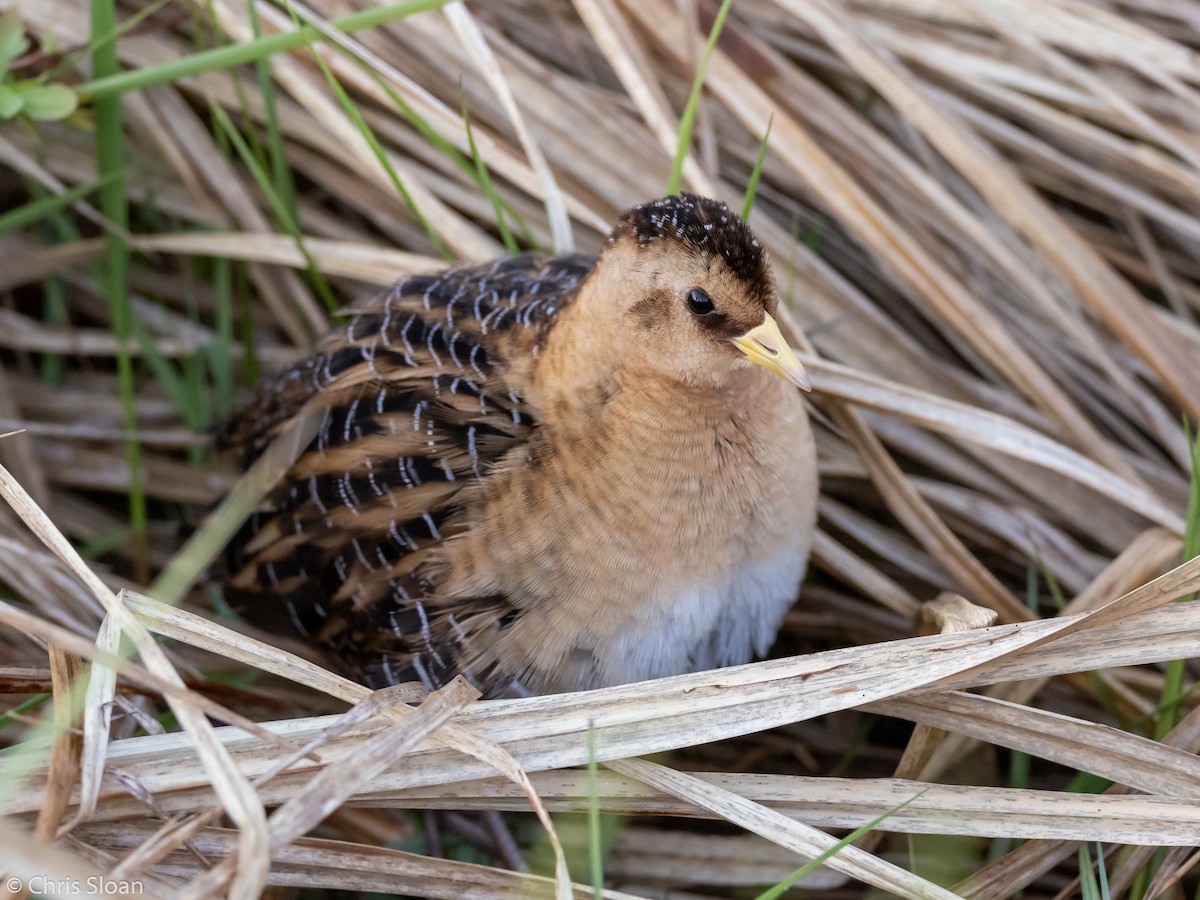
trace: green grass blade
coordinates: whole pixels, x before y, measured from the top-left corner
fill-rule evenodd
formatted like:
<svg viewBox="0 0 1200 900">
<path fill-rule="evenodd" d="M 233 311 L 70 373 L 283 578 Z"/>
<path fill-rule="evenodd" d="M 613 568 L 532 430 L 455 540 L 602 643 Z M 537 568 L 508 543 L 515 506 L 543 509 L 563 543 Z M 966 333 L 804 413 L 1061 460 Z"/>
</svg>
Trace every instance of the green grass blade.
<svg viewBox="0 0 1200 900">
<path fill-rule="evenodd" d="M 68 322 L 68 303 L 65 282 L 60 276 L 49 276 L 43 284 L 43 318 L 47 325 L 62 326 Z M 69 216 L 61 208 L 48 211 L 41 224 L 45 242 L 49 244 L 68 243 L 80 240 L 81 235 Z M 66 369 L 66 356 L 55 353 L 44 353 L 41 358 L 41 376 L 48 384 L 59 384 L 63 379 Z M 36 181 L 28 180 L 26 184 L 31 195 L 35 200 L 48 198 L 52 196 L 48 189 Z M 101 282 L 102 277 L 97 270 L 94 276 Z"/>
<path fill-rule="evenodd" d="M 1187 511 L 1183 553 L 1185 561 L 1200 554 L 1200 431 L 1194 436 L 1188 428 L 1187 436 L 1191 446 L 1192 470 Z M 1194 599 L 1195 593 L 1179 599 L 1183 601 Z"/>
<path fill-rule="evenodd" d="M 1110 900 L 1111 894 L 1107 876 L 1105 858 L 1101 844 L 1095 841 L 1094 845 L 1097 861 L 1097 870 L 1099 894 L 1102 900 Z"/>
<path fill-rule="evenodd" d="M 47 278 L 43 287 L 43 298 L 44 320 L 47 325 L 53 327 L 60 327 L 66 324 L 68 317 L 68 306 L 66 289 L 62 278 L 56 276 Z M 62 354 L 47 353 L 42 355 L 41 366 L 41 378 L 48 383 L 57 385 L 62 383 L 66 369 L 66 359 Z"/>
<path fill-rule="evenodd" d="M 96 156 L 101 212 L 117 227 L 106 232 L 106 262 L 103 283 L 112 322 L 112 331 L 119 343 L 117 365 L 124 424 L 131 431 L 137 428 L 137 409 L 131 348 L 133 318 L 128 293 L 127 275 L 129 251 L 124 235 L 128 225 L 128 204 L 124 174 L 125 164 L 122 109 L 119 96 L 114 95 L 96 101 L 94 105 Z M 142 482 L 139 444 L 133 440 L 125 442 L 126 459 L 129 470 L 129 504 L 132 555 L 138 568 L 144 567 L 144 543 L 147 530 L 147 504 Z M 115 0 L 91 0 L 92 39 L 97 45 L 92 57 L 93 71 L 99 78 L 116 73 L 119 66 L 116 40 L 102 41 L 103 36 L 115 32 Z"/>
<path fill-rule="evenodd" d="M 226 257 L 217 257 L 214 261 L 214 274 L 213 281 L 216 294 L 215 341 L 205 347 L 205 352 L 213 385 L 213 400 L 215 416 L 223 420 L 232 410 L 235 392 L 233 359 L 234 325 L 232 263 Z"/>
<path fill-rule="evenodd" d="M 1063 789 L 1071 793 L 1092 794 L 1098 794 L 1103 792 L 1113 785 L 1113 781 L 1088 772 L 1078 771 Z"/>
<path fill-rule="evenodd" d="M 53 696 L 49 693 L 40 693 L 25 700 L 5 713 L 0 715 L 0 729 L 7 728 L 22 717 L 38 708 Z"/>
<path fill-rule="evenodd" d="M 922 791 L 902 803 L 886 811 L 876 818 L 848 834 L 834 845 L 806 864 L 790 874 L 787 878 L 758 895 L 757 900 L 776 900 L 806 875 L 812 872 L 847 846 L 874 829 L 881 823 L 912 803 L 925 792 Z"/>
<path fill-rule="evenodd" d="M 306 261 L 306 270 L 312 280 L 314 288 L 330 312 L 335 312 L 341 307 L 317 267 L 314 259 L 308 251 L 296 220 L 289 213 L 282 200 L 276 192 L 270 178 L 242 135 L 222 107 L 213 101 L 210 107 L 215 120 L 237 152 L 268 200 L 279 224 L 294 240 L 299 251 Z"/>
<path fill-rule="evenodd" d="M 302 415 L 293 419 L 228 493 L 217 507 L 193 533 L 152 584 L 148 593 L 158 601 L 171 605 L 177 605 L 192 585 L 219 554 L 266 494 L 276 485 L 298 456 L 316 435 L 322 420 L 322 415 Z"/>
<path fill-rule="evenodd" d="M 1099 889 L 1092 866 L 1092 862 L 1090 852 L 1086 844 L 1081 844 L 1078 849 L 1077 859 L 1079 871 L 1080 891 L 1081 900 L 1099 900 Z"/>
<path fill-rule="evenodd" d="M 471 156 L 464 154 L 447 139 L 438 132 L 382 79 L 374 69 L 345 50 L 351 57 L 376 83 L 387 95 L 396 108 L 422 137 L 426 141 L 449 159 L 482 190 L 501 204 L 507 221 L 511 221 L 520 232 L 526 246 L 539 249 L 524 218 L 511 204 L 488 189 L 490 174 L 485 166 L 481 167 L 477 162 L 478 154 L 474 149 Z M 468 145 L 474 147 L 473 134 L 468 130 Z"/>
<path fill-rule="evenodd" d="M 255 333 L 252 298 L 248 275 L 244 266 L 239 266 L 234 269 L 236 288 L 234 296 L 238 299 L 238 339 L 242 347 L 243 357 L 240 373 L 246 385 L 256 384 L 262 375 L 262 368 L 259 358 Z"/>
<path fill-rule="evenodd" d="M 96 101 L 104 98 L 113 98 L 123 93 L 216 71 L 220 71 L 304 46 L 312 41 L 322 39 L 319 30 L 312 26 L 304 26 L 296 31 L 265 36 L 259 39 L 217 48 L 167 62 L 127 72 L 116 73 L 115 68 L 77 87 L 78 96 Z M 333 20 L 331 24 L 344 33 L 375 27 L 419 12 L 437 9 L 449 0 L 409 0 L 405 2 L 369 9 Z"/>
<path fill-rule="evenodd" d="M 0 215 L 0 235 L 6 234 L 49 217 L 104 186 L 122 175 L 119 170 L 107 174 L 104 178 L 78 185 L 60 193 L 46 195 Z"/>
<path fill-rule="evenodd" d="M 461 97 L 462 116 L 468 140 L 471 156 L 474 161 L 478 182 L 491 201 L 499 232 L 506 248 L 510 255 L 517 255 L 521 250 L 507 222 L 504 213 L 504 204 L 495 189 L 486 165 L 478 151 L 474 138 L 465 93 Z"/>
<path fill-rule="evenodd" d="M 386 151 L 366 121 L 361 112 L 319 54 L 310 46 L 311 54 L 346 114 L 370 148 L 374 156 L 387 175 L 395 190 L 401 197 L 420 225 L 438 253 L 446 260 L 453 259 L 453 254 L 448 245 L 419 208 L 394 167 Z"/>
<path fill-rule="evenodd" d="M 603 895 L 604 886 L 603 867 L 603 837 L 601 831 L 601 824 L 598 793 L 598 765 L 597 761 L 594 731 L 590 726 L 587 735 L 588 763 L 588 829 L 589 865 L 594 899 L 599 900 Z"/>
<path fill-rule="evenodd" d="M 275 84 L 266 57 L 255 61 L 256 75 L 265 111 L 265 121 L 271 173 L 276 192 L 292 217 L 296 217 L 296 202 L 294 185 L 284 146 L 284 140 L 277 113 Z M 262 39 L 260 20 L 256 3 L 251 3 L 247 6 L 255 39 Z"/>
<path fill-rule="evenodd" d="M 119 550 L 129 541 L 129 529 L 125 527 L 114 527 L 102 531 L 78 546 L 79 554 L 86 560 L 96 560 L 107 554 Z"/>
<path fill-rule="evenodd" d="M 75 51 L 64 52 L 60 63 L 48 70 L 45 74 L 48 79 L 57 80 L 78 68 L 78 57 L 83 54 L 93 54 L 101 48 L 115 47 L 117 39 L 122 35 L 137 27 L 167 5 L 172 0 L 156 0 L 134 11 L 118 25 L 110 29 L 107 33 L 100 34 L 94 26 L 88 46 Z M 94 80 L 100 80 L 101 76 L 93 71 Z"/>
<path fill-rule="evenodd" d="M 723 0 L 715 19 L 705 47 L 698 64 L 689 98 L 680 121 L 676 148 L 666 192 L 669 195 L 679 194 L 682 182 L 683 165 L 691 145 L 698 106 L 709 63 L 733 0 Z"/>
<path fill-rule="evenodd" d="M 1191 449 L 1192 465 L 1182 555 L 1184 563 L 1200 554 L 1200 433 L 1192 435 L 1185 421 L 1185 427 Z M 1156 740 L 1161 740 L 1175 727 L 1179 719 L 1179 701 L 1185 695 L 1186 660 L 1171 660 L 1166 664 L 1160 704 L 1161 712 L 1156 721 L 1153 735 Z M 1188 602 L 1196 597 L 1195 593 L 1179 599 Z"/>
<path fill-rule="evenodd" d="M 475 182 L 480 189 L 488 193 L 486 168 L 482 179 L 476 163 L 433 127 L 406 101 L 397 93 L 389 82 L 371 62 L 368 55 L 362 54 L 360 47 L 349 41 L 331 41 L 331 46 L 356 65 L 389 99 L 395 108 L 426 142 L 449 160 Z M 497 197 L 507 220 L 513 223 L 527 246 L 536 249 L 540 249 L 523 217 L 512 205 L 502 198 Z M 446 259 L 453 259 L 453 254 L 439 237 L 435 238 L 431 235 L 431 239 L 440 255 Z M 428 233 L 432 232 L 419 210 L 410 202 L 410 208 Z M 313 26 L 319 28 L 329 37 L 328 26 Z M 295 20 L 298 14 L 293 8 L 288 7 Z"/>
<path fill-rule="evenodd" d="M 185 419 L 187 419 L 187 405 L 186 394 L 182 379 L 171 363 L 159 350 L 154 340 L 141 324 L 137 323 L 134 327 L 134 332 L 148 367 L 172 403 Z"/>
<path fill-rule="evenodd" d="M 134 327 L 135 335 L 147 365 L 188 427 L 194 432 L 202 432 L 210 423 L 210 412 L 207 406 L 207 392 L 202 386 L 198 391 L 195 382 L 196 374 L 195 370 L 198 360 L 195 354 L 180 360 L 180 372 L 161 352 L 153 338 L 139 322 Z M 192 447 L 198 452 L 200 447 Z"/>
<path fill-rule="evenodd" d="M 773 115 L 769 118 L 767 127 L 760 145 L 755 165 L 752 169 L 745 193 L 741 215 L 742 220 L 748 222 L 752 211 L 761 177 L 767 151 L 773 120 Z"/>
<path fill-rule="evenodd" d="M 1095 872 L 1093 868 L 1091 855 L 1087 845 L 1083 843 L 1078 850 L 1078 859 L 1081 900 L 1101 900 L 1101 895 Z"/>
</svg>

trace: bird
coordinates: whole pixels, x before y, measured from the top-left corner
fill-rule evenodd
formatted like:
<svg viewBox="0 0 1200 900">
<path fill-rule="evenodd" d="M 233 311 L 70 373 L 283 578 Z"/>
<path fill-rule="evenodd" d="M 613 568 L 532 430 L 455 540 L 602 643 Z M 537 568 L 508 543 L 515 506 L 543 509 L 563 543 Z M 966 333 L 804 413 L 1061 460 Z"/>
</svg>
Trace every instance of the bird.
<svg viewBox="0 0 1200 900">
<path fill-rule="evenodd" d="M 528 254 L 405 277 L 385 292 L 347 307 L 345 324 L 320 341 L 313 356 L 261 385 L 224 426 L 219 443 L 248 466 L 298 414 L 320 417 L 316 435 L 227 545 L 221 563 L 226 598 L 252 624 L 313 643 L 344 672 L 373 688 L 416 680 L 434 689 L 460 674 L 491 698 L 585 690 L 744 663 L 767 652 L 803 581 L 815 524 L 818 485 L 815 447 L 803 397 L 810 378 L 777 326 L 778 291 L 765 250 L 746 223 L 723 203 L 684 192 L 635 206 L 620 217 L 597 256 Z"/>
</svg>

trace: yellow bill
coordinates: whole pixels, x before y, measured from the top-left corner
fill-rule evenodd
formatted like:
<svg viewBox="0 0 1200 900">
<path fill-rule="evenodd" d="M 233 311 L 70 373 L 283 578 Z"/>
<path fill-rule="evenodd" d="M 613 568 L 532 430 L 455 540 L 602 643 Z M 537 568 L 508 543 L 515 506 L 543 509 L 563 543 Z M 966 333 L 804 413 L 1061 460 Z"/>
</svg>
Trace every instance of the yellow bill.
<svg viewBox="0 0 1200 900">
<path fill-rule="evenodd" d="M 750 361 L 780 376 L 806 391 L 811 390 L 811 383 L 807 373 L 793 351 L 784 339 L 774 318 L 769 314 L 765 314 L 762 323 L 739 337 L 732 339 L 733 343 L 743 352 Z"/>
</svg>

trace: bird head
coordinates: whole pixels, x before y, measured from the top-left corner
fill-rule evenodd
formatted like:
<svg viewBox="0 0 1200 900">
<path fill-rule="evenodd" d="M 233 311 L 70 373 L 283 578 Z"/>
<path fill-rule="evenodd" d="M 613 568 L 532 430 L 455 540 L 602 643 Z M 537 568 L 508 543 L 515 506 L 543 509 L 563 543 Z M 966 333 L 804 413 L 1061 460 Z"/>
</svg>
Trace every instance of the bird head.
<svg viewBox="0 0 1200 900">
<path fill-rule="evenodd" d="M 781 334 L 774 316 L 778 301 L 775 284 L 762 247 L 747 225 L 723 203 L 686 193 L 667 197 L 634 207 L 623 215 L 613 230 L 596 272 L 602 276 L 604 303 L 621 303 L 621 323 L 615 338 L 630 345 L 621 351 L 634 354 L 651 368 L 687 383 L 719 386 L 730 373 L 752 362 L 806 390 L 811 389 L 807 373 Z"/>
</svg>

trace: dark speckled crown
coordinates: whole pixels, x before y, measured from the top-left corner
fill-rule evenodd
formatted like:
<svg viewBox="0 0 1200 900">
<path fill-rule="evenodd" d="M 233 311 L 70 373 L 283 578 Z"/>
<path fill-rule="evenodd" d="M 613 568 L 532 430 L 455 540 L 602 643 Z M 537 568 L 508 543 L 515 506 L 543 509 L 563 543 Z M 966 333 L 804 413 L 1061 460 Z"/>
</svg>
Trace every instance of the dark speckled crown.
<svg viewBox="0 0 1200 900">
<path fill-rule="evenodd" d="M 692 194 L 686 193 L 666 197 L 633 207 L 622 216 L 611 233 L 609 242 L 614 243 L 622 237 L 632 237 L 641 247 L 660 241 L 674 241 L 682 245 L 687 251 L 704 256 L 719 256 L 738 279 L 769 308 L 773 304 L 774 290 L 763 249 L 746 223 L 722 202 Z"/>
</svg>

